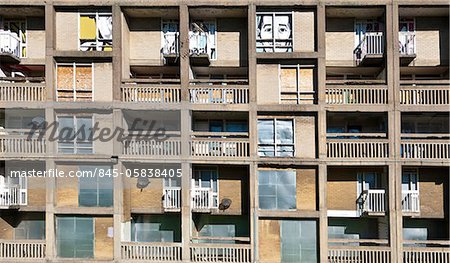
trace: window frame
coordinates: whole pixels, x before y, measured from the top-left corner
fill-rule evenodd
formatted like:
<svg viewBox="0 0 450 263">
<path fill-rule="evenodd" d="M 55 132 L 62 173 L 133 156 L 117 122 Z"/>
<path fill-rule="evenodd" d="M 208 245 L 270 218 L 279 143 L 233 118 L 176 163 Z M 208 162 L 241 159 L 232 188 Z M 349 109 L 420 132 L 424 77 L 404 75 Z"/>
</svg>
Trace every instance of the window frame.
<svg viewBox="0 0 450 263">
<path fill-rule="evenodd" d="M 100 208 L 107 207 L 113 207 L 114 205 L 114 179 L 112 175 L 112 171 L 113 167 L 112 166 L 104 165 L 97 165 L 102 168 L 100 169 L 106 169 L 104 168 L 108 167 L 110 176 L 105 174 L 105 175 L 101 177 L 96 174 L 94 170 L 92 170 L 94 176 L 92 177 L 78 177 L 77 183 L 78 185 L 78 206 L 81 207 L 96 207 Z M 88 180 L 89 178 L 91 185 L 95 184 L 96 196 L 96 203 L 94 206 L 80 205 L 80 195 L 82 188 L 82 181 L 80 180 Z M 111 201 L 111 205 L 107 206 L 101 206 L 100 196 L 100 190 L 101 180 L 106 180 L 104 179 L 109 178 L 111 187 L 111 195 L 112 199 Z M 82 171 L 83 169 L 81 168 L 94 167 L 91 165 L 80 165 L 79 164 L 78 169 Z M 91 188 L 89 189 L 93 189 L 95 188 Z M 95 183 L 94 181 L 95 178 Z"/>
<path fill-rule="evenodd" d="M 211 205 L 212 208 L 218 208 L 219 202 L 219 191 L 220 193 L 219 184 L 219 171 L 217 166 L 204 166 L 202 167 L 196 167 L 193 171 L 192 177 L 191 180 L 191 189 L 193 189 L 210 190 L 212 195 L 213 200 L 216 200 Z M 208 171 L 213 172 L 213 173 L 209 181 L 211 186 L 212 187 L 202 187 L 201 184 L 202 183 L 200 171 Z M 216 184 L 216 191 L 214 191 L 214 180 Z M 196 183 L 198 183 L 198 186 L 196 186 Z"/>
<path fill-rule="evenodd" d="M 73 141 L 73 152 L 71 153 L 64 153 L 60 151 L 60 143 L 69 143 L 69 141 L 67 142 L 62 141 L 58 138 L 58 144 L 57 146 L 58 154 L 95 154 L 94 145 L 93 141 L 90 141 L 92 145 L 91 147 L 78 147 L 77 144 L 77 137 L 75 137 Z M 65 128 L 64 127 L 60 127 L 60 120 L 58 120 L 62 117 L 72 117 L 75 131 L 76 134 L 78 131 L 77 122 L 77 118 L 90 118 L 91 120 L 91 124 L 94 124 L 94 116 L 92 115 L 76 115 L 62 114 L 56 116 L 56 120 L 58 124 L 58 135 L 59 135 L 61 128 Z M 91 149 L 91 153 L 79 153 L 78 149 Z M 67 147 L 61 147 L 64 148 L 69 148 Z M 90 126 L 93 127 L 93 125 Z"/>
<path fill-rule="evenodd" d="M 295 32 L 294 27 L 295 23 L 294 18 L 294 11 L 276 12 L 277 11 L 272 12 L 268 11 L 259 11 L 261 12 L 256 12 L 255 22 L 257 23 L 258 19 L 257 20 L 258 15 L 272 15 L 272 45 L 270 46 L 258 46 L 258 42 L 260 43 L 269 42 L 266 40 L 258 39 L 257 32 L 254 32 L 256 36 L 256 53 L 290 53 L 294 52 L 294 46 Z M 286 42 L 290 41 L 290 45 L 284 46 L 277 46 L 276 44 L 276 40 L 274 34 L 274 27 L 275 17 L 278 15 L 290 15 L 291 19 L 291 38 L 286 40 Z M 290 51 L 276 51 L 277 48 L 283 48 L 290 49 Z M 268 48 L 272 49 L 272 51 L 267 52 L 262 50 Z M 255 29 L 257 29 L 259 24 L 255 24 Z M 263 49 L 261 50 L 263 51 L 258 51 L 258 49 Z"/>
<path fill-rule="evenodd" d="M 258 209 L 260 210 L 273 211 L 294 211 L 298 210 L 296 201 L 297 195 L 297 170 L 295 169 L 258 169 Z M 293 172 L 293 177 L 295 181 L 293 185 L 295 189 L 294 194 L 295 208 L 290 208 L 286 209 L 280 208 L 278 206 L 278 200 L 279 196 L 278 187 L 278 183 L 274 184 L 260 184 L 261 180 L 260 179 L 260 172 L 263 171 L 272 171 L 270 172 L 277 171 L 284 171 Z M 261 192 L 259 188 L 261 186 L 275 186 L 275 192 L 276 190 L 275 199 L 276 197 L 275 206 L 277 206 L 273 209 L 267 208 L 261 208 L 260 204 L 262 203 L 259 200 L 261 196 Z M 270 176 L 275 177 L 278 182 L 278 173 L 274 174 L 276 175 L 271 174 Z M 286 194 L 285 191 L 280 191 L 281 195 Z M 288 196 L 292 196 L 292 194 L 288 192 Z M 265 196 L 269 196 L 267 195 L 262 195 Z"/>
<path fill-rule="evenodd" d="M 110 16 L 112 19 L 112 12 L 101 12 L 96 11 L 94 12 L 78 12 L 78 23 L 77 21 L 78 27 L 78 51 L 87 52 L 81 50 L 81 40 L 80 35 L 81 28 L 80 21 L 82 16 L 91 16 L 95 15 L 96 35 L 95 43 L 95 47 L 89 47 L 91 48 L 95 48 L 94 52 L 99 50 L 96 49 L 108 47 L 103 44 L 103 42 L 110 41 L 111 43 L 111 50 L 113 47 L 113 42 L 112 44 L 113 39 L 104 39 L 100 40 L 99 38 L 99 34 L 98 19 L 100 16 Z M 106 50 L 100 50 L 99 51 L 104 52 Z"/>
<path fill-rule="evenodd" d="M 417 168 L 405 168 L 402 172 L 402 191 L 415 191 L 419 192 L 419 169 Z M 403 190 L 403 186 L 407 184 L 403 184 L 403 179 L 406 175 L 408 178 L 408 190 Z M 414 190 L 411 188 L 415 187 L 416 189 Z"/>
<path fill-rule="evenodd" d="M 60 224 L 61 224 L 59 220 L 68 218 L 73 220 L 73 226 L 72 224 L 75 234 L 76 232 L 77 220 L 85 220 L 89 219 L 92 224 L 92 239 L 90 240 L 92 244 L 92 255 L 89 257 L 84 257 L 87 259 L 93 259 L 95 255 L 95 219 L 94 217 L 78 216 L 58 216 L 55 218 L 55 222 L 56 228 L 55 235 L 56 251 L 57 257 L 62 258 L 80 258 L 78 257 L 64 257 L 60 256 L 59 246 L 59 242 L 61 242 L 61 239 L 58 234 L 58 229 L 62 228 L 61 227 Z M 68 239 L 66 235 L 63 239 L 64 240 L 72 240 L 76 241 L 79 240 L 75 237 L 71 237 L 74 239 Z M 77 249 L 75 249 L 78 244 L 79 246 L 79 242 L 75 242 L 75 246 L 72 251 L 76 253 Z"/>
<path fill-rule="evenodd" d="M 95 63 L 80 63 L 74 62 L 72 63 L 56 63 L 55 77 L 56 101 L 60 101 L 58 92 L 58 90 L 60 90 L 58 86 L 58 67 L 61 66 L 72 66 L 73 70 L 73 74 L 72 86 L 73 98 L 72 102 L 84 102 L 78 100 L 76 95 L 77 93 L 77 87 L 76 83 L 77 79 L 76 74 L 78 73 L 76 72 L 77 66 L 90 66 L 91 68 L 91 98 L 90 102 L 94 102 L 95 88 L 95 80 L 94 82 L 95 75 L 94 71 L 95 65 Z M 62 102 L 71 102 L 69 101 L 61 101 Z"/>
<path fill-rule="evenodd" d="M 8 24 L 7 26 L 9 31 L 11 28 L 9 24 L 12 23 L 24 23 L 25 29 L 25 34 L 24 32 L 25 37 L 25 41 L 23 44 L 21 35 L 18 35 L 19 40 L 19 50 L 20 58 L 27 58 L 28 50 L 28 28 L 27 19 L 4 19 L 3 22 L 4 27 Z M 23 52 L 23 48 L 25 48 L 25 52 L 26 54 L 24 57 Z"/>
<path fill-rule="evenodd" d="M 295 68 L 296 70 L 296 102 L 295 104 L 299 105 L 305 103 L 301 103 L 302 99 L 304 101 L 310 101 L 310 99 L 303 99 L 301 98 L 305 95 L 314 95 L 312 100 L 314 103 L 316 94 L 315 85 L 315 74 L 316 67 L 313 65 L 302 65 L 298 64 L 294 65 L 283 64 L 279 64 L 278 70 L 279 74 L 279 93 L 280 95 L 279 100 L 279 104 L 282 104 L 282 101 L 289 101 L 292 99 L 282 99 L 282 93 L 283 95 L 281 79 L 282 79 L 282 69 L 287 68 Z M 312 91 L 304 92 L 300 91 L 300 69 L 306 69 L 312 69 L 313 71 L 313 84 Z M 289 92 L 285 92 L 283 93 L 287 93 Z M 288 103 L 286 104 L 290 104 L 292 103 Z"/>
<path fill-rule="evenodd" d="M 295 124 L 295 118 L 283 117 L 277 118 L 263 117 L 259 117 L 258 116 L 257 121 L 264 120 L 273 120 L 274 123 L 273 128 L 273 138 L 274 144 L 266 144 L 262 144 L 258 142 L 258 156 L 263 158 L 266 157 L 278 157 L 282 158 L 291 157 L 295 157 L 296 153 L 296 148 L 295 133 L 296 129 Z M 292 144 L 287 144 L 277 143 L 276 134 L 277 136 L 277 121 L 280 120 L 287 120 L 292 121 L 292 140 L 293 140 Z M 276 150 L 278 146 L 292 146 L 293 150 L 292 151 L 292 155 L 286 156 L 281 156 L 276 154 L 280 152 Z M 260 152 L 259 147 L 262 146 L 271 146 L 273 145 L 274 149 L 274 155 L 272 156 L 260 155 L 259 152 Z M 258 139 L 259 141 L 259 129 L 258 131 Z"/>
</svg>

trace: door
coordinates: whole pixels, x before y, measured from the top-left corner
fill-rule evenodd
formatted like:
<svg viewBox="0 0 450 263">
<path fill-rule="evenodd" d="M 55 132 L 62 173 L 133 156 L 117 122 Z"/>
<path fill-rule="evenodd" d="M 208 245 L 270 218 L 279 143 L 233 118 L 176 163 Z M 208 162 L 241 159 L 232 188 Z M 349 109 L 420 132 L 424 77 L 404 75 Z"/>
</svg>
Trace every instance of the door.
<svg viewBox="0 0 450 263">
<path fill-rule="evenodd" d="M 378 185 L 378 176 L 376 173 L 372 172 L 366 172 L 362 173 L 359 173 L 358 176 L 358 194 L 360 194 L 364 191 L 366 190 L 377 189 Z"/>
<path fill-rule="evenodd" d="M 378 21 L 372 20 L 357 20 L 355 23 L 355 49 L 362 42 L 366 33 L 371 32 L 382 32 L 382 26 Z"/>
<path fill-rule="evenodd" d="M 218 184 L 217 180 L 218 176 L 217 168 L 201 168 L 194 171 L 194 177 L 192 180 L 193 197 L 194 207 L 203 208 L 206 206 L 208 208 L 218 208 Z"/>
<path fill-rule="evenodd" d="M 411 20 L 403 19 L 399 22 L 399 46 L 400 44 L 399 50 L 401 54 L 415 54 L 415 20 L 411 19 L 409 19 Z"/>
</svg>

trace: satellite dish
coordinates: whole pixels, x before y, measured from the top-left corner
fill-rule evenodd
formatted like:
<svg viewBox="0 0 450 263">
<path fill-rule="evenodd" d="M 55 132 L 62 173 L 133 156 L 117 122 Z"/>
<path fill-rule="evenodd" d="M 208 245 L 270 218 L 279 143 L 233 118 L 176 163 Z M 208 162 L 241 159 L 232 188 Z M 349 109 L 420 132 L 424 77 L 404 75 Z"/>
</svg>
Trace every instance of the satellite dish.
<svg viewBox="0 0 450 263">
<path fill-rule="evenodd" d="M 219 210 L 225 210 L 229 208 L 231 206 L 232 200 L 227 198 L 224 198 L 219 205 Z"/>
<path fill-rule="evenodd" d="M 145 188 L 150 184 L 149 178 L 147 177 L 138 177 L 138 178 L 137 182 L 136 187 L 142 191 Z"/>
</svg>

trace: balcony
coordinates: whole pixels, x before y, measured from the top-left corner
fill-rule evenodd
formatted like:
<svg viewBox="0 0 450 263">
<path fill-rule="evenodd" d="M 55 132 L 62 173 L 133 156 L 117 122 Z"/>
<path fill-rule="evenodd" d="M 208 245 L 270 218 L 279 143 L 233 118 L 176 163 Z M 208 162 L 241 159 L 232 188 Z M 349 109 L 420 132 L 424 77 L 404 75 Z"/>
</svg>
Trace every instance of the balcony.
<svg viewBox="0 0 450 263">
<path fill-rule="evenodd" d="M 402 139 L 401 144 L 400 152 L 401 158 L 406 159 L 419 159 L 442 160 L 448 160 L 450 157 L 450 140 L 422 139 Z"/>
<path fill-rule="evenodd" d="M 194 104 L 249 104 L 249 90 L 248 86 L 220 85 L 213 85 L 215 86 L 208 85 L 196 86 L 198 85 L 189 87 L 190 97 L 190 102 Z"/>
<path fill-rule="evenodd" d="M 363 214 L 370 215 L 378 215 L 383 216 L 385 213 L 386 209 L 385 190 L 383 189 L 371 189 L 369 190 L 364 190 L 361 194 L 361 195 L 356 202 L 361 203 L 360 210 L 360 214 L 363 215 Z"/>
<path fill-rule="evenodd" d="M 405 84 L 400 86 L 400 104 L 403 105 L 450 105 L 450 91 L 449 87 L 444 85 L 420 84 L 421 85 L 413 84 Z"/>
<path fill-rule="evenodd" d="M 41 101 L 45 101 L 46 97 L 45 83 L 0 83 L 0 102 L 24 102 Z M 11 79 L 16 79 L 15 77 Z"/>
<path fill-rule="evenodd" d="M 328 249 L 328 262 L 339 263 L 351 263 L 355 262 L 362 263 L 391 263 L 391 251 L 389 247 L 377 246 L 330 246 Z M 362 242 L 362 240 L 353 240 L 356 242 Z"/>
<path fill-rule="evenodd" d="M 39 139 L 38 137 L 28 138 L 28 135 L 14 134 L 9 134 L 8 129 L 7 132 L 0 133 L 0 153 L 7 155 L 5 156 L 11 155 L 15 156 L 16 155 L 24 156 L 25 155 L 37 155 L 42 154 L 46 152 L 46 147 L 44 139 Z"/>
<path fill-rule="evenodd" d="M 2 61 L 2 62 L 9 63 L 16 63 L 20 62 L 21 53 L 20 50 L 20 45 L 21 43 L 19 37 L 15 32 L 0 30 L 0 57 Z"/>
<path fill-rule="evenodd" d="M 0 240 L 0 260 L 8 260 L 11 262 L 14 260 L 26 260 L 30 259 L 34 260 L 41 259 L 45 259 L 45 253 L 46 247 L 45 240 Z"/>
<path fill-rule="evenodd" d="M 17 208 L 20 206 L 26 206 L 27 204 L 27 189 L 21 189 L 19 185 L 5 185 L 0 188 L 0 209 L 6 209 Z"/>
<path fill-rule="evenodd" d="M 403 257 L 405 262 L 410 262 L 414 263 L 417 262 L 421 263 L 422 262 L 443 263 L 450 262 L 450 241 L 436 240 L 403 240 Z"/>
<path fill-rule="evenodd" d="M 157 140 L 144 140 L 128 139 L 123 141 L 123 149 L 122 153 L 125 155 L 133 155 L 140 156 L 138 155 L 167 157 L 172 156 L 179 156 L 181 153 L 181 142 L 179 139 Z"/>
<path fill-rule="evenodd" d="M 401 200 L 402 206 L 402 210 L 404 213 L 411 214 L 420 213 L 420 200 L 419 191 L 417 190 L 403 190 L 402 193 L 402 202 Z"/>
<path fill-rule="evenodd" d="M 248 138 L 225 138 L 192 138 L 191 145 L 191 156 L 196 157 L 219 157 L 236 158 L 249 157 L 249 142 Z M 219 134 L 213 133 L 217 135 Z"/>
<path fill-rule="evenodd" d="M 191 190 L 191 206 L 194 211 L 203 211 L 208 212 L 212 209 L 217 209 L 219 201 L 218 200 L 218 193 L 214 192 L 212 188 L 195 188 Z"/>
<path fill-rule="evenodd" d="M 151 84 L 153 85 L 145 84 L 123 84 L 121 88 L 121 101 L 126 102 L 132 102 L 153 103 L 166 104 L 181 103 L 181 90 L 179 86 L 175 85 L 163 85 Z"/>
<path fill-rule="evenodd" d="M 164 187 L 163 192 L 163 207 L 165 211 L 171 212 L 175 212 L 180 211 L 181 207 L 181 187 Z"/>
<path fill-rule="evenodd" d="M 248 244 L 220 244 L 204 243 L 199 244 L 191 244 L 190 250 L 191 262 L 220 262 L 243 263 L 251 263 L 251 246 Z"/>
<path fill-rule="evenodd" d="M 362 41 L 359 44 L 354 50 L 353 55 L 354 53 L 354 58 L 356 65 L 361 66 L 366 66 L 377 65 L 381 63 L 383 59 L 384 47 L 384 40 L 383 33 L 379 32 L 368 32 L 364 34 Z"/>
<path fill-rule="evenodd" d="M 388 139 L 344 139 L 328 138 L 326 143 L 327 147 L 327 158 L 335 158 L 342 159 L 340 158 L 351 159 L 384 159 L 389 157 L 389 144 Z M 350 133 L 349 136 L 357 136 L 357 135 Z"/>
<path fill-rule="evenodd" d="M 149 243 L 145 242 L 121 242 L 121 256 L 122 260 L 133 261 L 158 262 L 177 262 L 182 260 L 182 243 L 159 243 L 153 242 Z"/>
<path fill-rule="evenodd" d="M 387 86 L 383 85 L 326 85 L 326 103 L 332 105 L 384 105 L 388 103 L 388 91 Z"/>
</svg>

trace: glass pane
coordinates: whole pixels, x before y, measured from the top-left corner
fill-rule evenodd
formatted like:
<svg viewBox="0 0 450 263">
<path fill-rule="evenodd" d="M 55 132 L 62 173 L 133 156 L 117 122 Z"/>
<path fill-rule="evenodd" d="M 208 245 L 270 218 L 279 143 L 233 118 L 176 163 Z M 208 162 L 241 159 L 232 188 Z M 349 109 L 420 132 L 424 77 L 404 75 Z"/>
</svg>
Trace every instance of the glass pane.
<svg viewBox="0 0 450 263">
<path fill-rule="evenodd" d="M 261 156 L 275 156 L 275 147 L 273 146 L 258 146 L 258 155 Z"/>
<path fill-rule="evenodd" d="M 293 120 L 277 120 L 276 127 L 277 143 L 289 144 L 293 144 Z"/>
<path fill-rule="evenodd" d="M 274 137 L 274 120 L 267 119 L 269 120 L 258 120 L 258 142 L 261 144 L 272 144 L 275 142 Z"/>
</svg>

